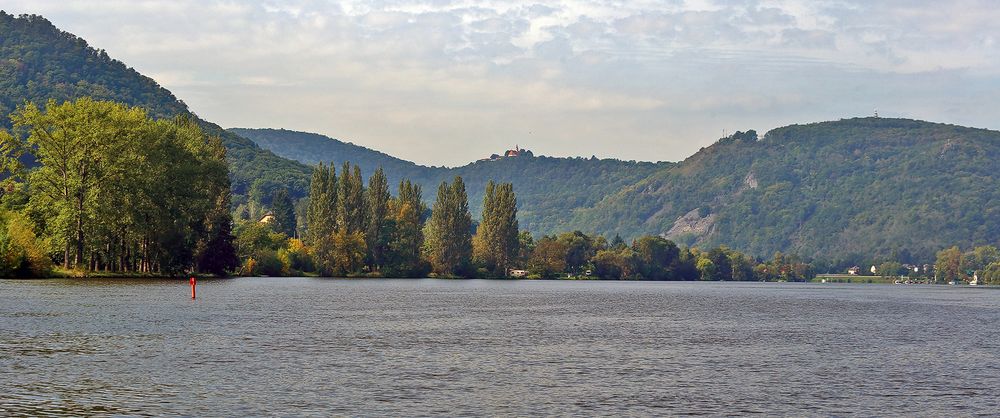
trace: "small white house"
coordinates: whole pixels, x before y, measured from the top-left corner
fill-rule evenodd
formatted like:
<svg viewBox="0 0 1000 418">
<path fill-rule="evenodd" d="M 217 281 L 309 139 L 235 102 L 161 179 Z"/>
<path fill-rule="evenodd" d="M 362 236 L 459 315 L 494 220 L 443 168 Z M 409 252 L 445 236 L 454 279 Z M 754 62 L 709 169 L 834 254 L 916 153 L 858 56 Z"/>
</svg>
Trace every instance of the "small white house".
<svg viewBox="0 0 1000 418">
<path fill-rule="evenodd" d="M 528 273 L 527 270 L 510 269 L 508 273 L 509 277 L 516 278 L 522 278 L 526 277 Z"/>
</svg>

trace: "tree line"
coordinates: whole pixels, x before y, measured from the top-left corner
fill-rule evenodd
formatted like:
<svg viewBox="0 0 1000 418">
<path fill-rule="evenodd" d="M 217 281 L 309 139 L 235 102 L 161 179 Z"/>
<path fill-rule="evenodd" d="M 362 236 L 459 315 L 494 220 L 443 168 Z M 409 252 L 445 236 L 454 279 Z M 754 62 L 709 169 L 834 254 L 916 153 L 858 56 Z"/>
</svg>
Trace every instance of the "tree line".
<svg viewBox="0 0 1000 418">
<path fill-rule="evenodd" d="M 222 275 L 238 266 L 231 230 L 230 187 L 224 148 L 218 138 L 206 136 L 195 122 L 185 117 L 154 120 L 143 109 L 118 103 L 85 98 L 61 103 L 50 101 L 42 108 L 28 102 L 9 116 L 13 124 L 12 132 L 0 132 L 0 162 L 3 173 L 0 244 L 3 248 L 0 275 L 43 275 L 54 261 L 64 269 L 75 270 L 172 275 L 190 271 L 208 272 Z"/>
<path fill-rule="evenodd" d="M 810 265 L 799 258 L 778 253 L 772 260 L 758 260 L 724 246 L 705 251 L 682 247 L 660 236 L 643 236 L 628 244 L 617 235 L 612 241 L 578 231 L 543 236 L 536 241 L 529 232 L 519 230 L 517 200 L 512 183 L 487 182 L 483 195 L 482 210 L 478 223 L 473 220 L 463 177 L 442 182 L 430 209 L 422 201 L 421 187 L 405 179 L 398 184 L 395 195 L 390 193 L 385 174 L 380 167 L 364 182 L 360 168 L 347 162 L 339 169 L 321 164 L 314 167 L 309 197 L 294 203 L 287 192 L 278 189 L 271 198 L 271 210 L 259 219 L 249 218 L 239 221 L 236 230 L 238 252 L 244 260 L 240 273 L 281 276 L 311 273 L 323 276 L 422 277 L 470 277 L 493 278 L 511 277 L 558 278 L 564 277 L 641 280 L 808 280 L 814 276 Z"/>
</svg>

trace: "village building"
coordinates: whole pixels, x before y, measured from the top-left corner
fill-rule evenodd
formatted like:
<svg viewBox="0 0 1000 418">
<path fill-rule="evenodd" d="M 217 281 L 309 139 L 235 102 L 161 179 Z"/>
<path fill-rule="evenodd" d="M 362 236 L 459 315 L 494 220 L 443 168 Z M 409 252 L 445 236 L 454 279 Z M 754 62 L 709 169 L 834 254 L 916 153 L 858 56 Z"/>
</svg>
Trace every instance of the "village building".
<svg viewBox="0 0 1000 418">
<path fill-rule="evenodd" d="M 479 161 L 495 161 L 503 158 L 524 157 L 534 157 L 532 151 L 520 148 L 517 144 L 513 149 L 507 149 L 503 155 L 493 154 L 488 158 Z"/>
<path fill-rule="evenodd" d="M 260 218 L 259 223 L 264 224 L 269 224 L 275 221 L 275 215 L 271 212 L 267 212 Z"/>
</svg>

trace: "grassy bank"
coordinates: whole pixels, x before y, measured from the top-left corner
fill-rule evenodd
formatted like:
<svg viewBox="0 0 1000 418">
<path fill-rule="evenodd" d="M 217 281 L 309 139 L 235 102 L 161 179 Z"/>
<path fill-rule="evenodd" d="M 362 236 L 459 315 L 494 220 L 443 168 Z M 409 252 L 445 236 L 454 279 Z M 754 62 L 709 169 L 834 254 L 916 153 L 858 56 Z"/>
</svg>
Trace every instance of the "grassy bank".
<svg viewBox="0 0 1000 418">
<path fill-rule="evenodd" d="M 129 272 L 113 272 L 91 271 L 72 269 L 55 268 L 44 278 L 55 278 L 64 279 L 68 278 L 81 279 L 187 279 L 191 275 L 173 275 L 149 273 Z M 216 278 L 216 276 L 209 274 L 193 274 L 197 278 Z"/>
<path fill-rule="evenodd" d="M 865 276 L 841 274 L 820 274 L 810 281 L 816 283 L 863 283 L 886 284 L 891 284 L 898 279 L 878 276 Z"/>
</svg>

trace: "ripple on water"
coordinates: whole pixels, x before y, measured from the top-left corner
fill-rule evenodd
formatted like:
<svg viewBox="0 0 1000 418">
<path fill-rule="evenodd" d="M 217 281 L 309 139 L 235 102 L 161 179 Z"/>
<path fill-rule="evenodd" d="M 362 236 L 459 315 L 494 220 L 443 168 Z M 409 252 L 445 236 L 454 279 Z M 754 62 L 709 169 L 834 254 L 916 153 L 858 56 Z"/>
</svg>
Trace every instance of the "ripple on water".
<svg viewBox="0 0 1000 418">
<path fill-rule="evenodd" d="M 0 415 L 360 415 L 745 415 L 970 415 L 995 413 L 999 406 L 993 392 L 999 385 L 1000 293 L 992 289 L 842 285 L 403 280 L 241 279 L 203 281 L 196 301 L 186 298 L 186 283 L 173 281 L 0 281 Z"/>
</svg>

